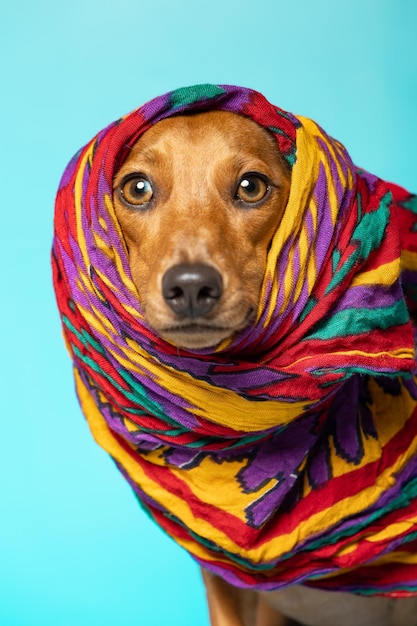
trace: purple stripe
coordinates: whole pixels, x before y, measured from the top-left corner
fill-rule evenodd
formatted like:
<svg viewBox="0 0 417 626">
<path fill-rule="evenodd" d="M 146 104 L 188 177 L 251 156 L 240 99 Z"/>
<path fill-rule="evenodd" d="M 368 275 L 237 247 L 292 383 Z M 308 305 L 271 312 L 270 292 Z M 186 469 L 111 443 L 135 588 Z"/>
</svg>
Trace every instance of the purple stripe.
<svg viewBox="0 0 417 626">
<path fill-rule="evenodd" d="M 319 273 L 323 263 L 333 239 L 334 231 L 328 194 L 328 190 L 325 170 L 323 164 L 320 163 L 318 178 L 314 190 L 314 196 L 317 207 L 317 229 L 314 240 L 312 243 L 316 254 L 317 274 Z"/>
<path fill-rule="evenodd" d="M 352 287 L 338 300 L 334 313 L 351 308 L 368 309 L 372 309 L 390 306 L 403 299 L 402 290 L 398 280 L 394 284 L 389 287 L 374 285 L 375 286 L 363 285 Z"/>
</svg>

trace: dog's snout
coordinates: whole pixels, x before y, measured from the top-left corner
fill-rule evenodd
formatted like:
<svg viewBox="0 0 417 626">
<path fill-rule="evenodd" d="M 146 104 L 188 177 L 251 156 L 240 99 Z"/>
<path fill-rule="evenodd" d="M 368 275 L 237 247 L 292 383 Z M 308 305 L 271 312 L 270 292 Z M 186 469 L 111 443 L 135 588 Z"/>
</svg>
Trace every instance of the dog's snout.
<svg viewBox="0 0 417 626">
<path fill-rule="evenodd" d="M 182 317 L 194 318 L 206 315 L 210 312 L 219 300 L 222 294 L 223 285 L 221 274 L 213 267 L 209 265 L 199 263 L 190 265 L 184 264 L 179 264 L 174 266 L 167 270 L 162 279 L 162 292 L 164 299 L 173 312 Z"/>
</svg>

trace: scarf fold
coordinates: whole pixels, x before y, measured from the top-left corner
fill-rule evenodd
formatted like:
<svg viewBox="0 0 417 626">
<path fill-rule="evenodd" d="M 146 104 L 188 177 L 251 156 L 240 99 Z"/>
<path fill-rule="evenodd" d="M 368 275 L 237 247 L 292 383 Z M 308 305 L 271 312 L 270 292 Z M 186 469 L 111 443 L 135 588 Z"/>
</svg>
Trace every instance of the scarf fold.
<svg viewBox="0 0 417 626">
<path fill-rule="evenodd" d="M 417 594 L 417 396 L 414 335 L 417 300 L 417 197 L 354 166 L 344 147 L 312 121 L 278 109 L 257 92 L 234 86 L 199 85 L 171 92 L 148 103 L 104 129 L 73 157 L 62 177 L 56 200 L 52 261 L 56 295 L 66 341 L 73 363 L 78 397 L 95 439 L 111 455 L 152 518 L 202 565 L 236 585 L 268 590 L 300 582 L 320 588 L 396 596 Z M 128 254 L 112 203 L 112 180 L 134 142 L 150 127 L 165 117 L 215 109 L 225 110 L 249 117 L 275 135 L 277 146 L 291 167 L 291 191 L 283 218 L 271 242 L 257 316 L 245 330 L 211 350 L 183 351 L 157 337 L 146 323 L 130 273 Z"/>
</svg>

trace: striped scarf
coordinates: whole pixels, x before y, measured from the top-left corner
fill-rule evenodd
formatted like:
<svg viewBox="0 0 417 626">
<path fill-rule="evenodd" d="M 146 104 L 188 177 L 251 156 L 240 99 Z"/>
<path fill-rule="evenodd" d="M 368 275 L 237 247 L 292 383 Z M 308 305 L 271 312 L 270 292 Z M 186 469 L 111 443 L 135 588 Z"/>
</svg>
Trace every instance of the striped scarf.
<svg viewBox="0 0 417 626">
<path fill-rule="evenodd" d="M 203 566 L 237 586 L 271 590 L 299 582 L 324 589 L 396 596 L 417 594 L 417 394 L 413 315 L 417 308 L 417 197 L 355 167 L 343 146 L 327 135 L 316 123 L 278 109 L 257 92 L 232 86 L 201 85 L 174 91 L 148 103 L 104 129 L 74 156 L 64 173 L 57 193 L 52 261 L 56 294 L 66 342 L 73 362 L 78 399 L 95 439 L 111 456 L 152 518 Z M 146 323 L 130 273 L 128 255 L 112 202 L 112 180 L 134 142 L 152 125 L 169 116 L 218 109 L 247 116 L 271 132 L 291 168 L 291 190 L 285 213 L 270 245 L 257 316 L 246 329 L 211 350 L 183 351 L 159 338 Z"/>
</svg>

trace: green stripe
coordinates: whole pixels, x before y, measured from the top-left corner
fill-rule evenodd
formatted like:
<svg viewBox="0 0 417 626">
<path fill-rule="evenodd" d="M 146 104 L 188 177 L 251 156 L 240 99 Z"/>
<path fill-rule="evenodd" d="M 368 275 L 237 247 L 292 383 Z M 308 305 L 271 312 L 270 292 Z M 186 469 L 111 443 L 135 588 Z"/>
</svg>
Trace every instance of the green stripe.
<svg viewBox="0 0 417 626">
<path fill-rule="evenodd" d="M 391 193 L 387 193 L 381 200 L 378 209 L 359 217 L 359 221 L 352 235 L 351 244 L 356 246 L 356 248 L 349 258 L 344 262 L 340 269 L 336 271 L 330 283 L 326 289 L 325 294 L 329 293 L 339 284 L 340 284 L 349 273 L 357 262 L 368 258 L 371 252 L 380 246 L 384 237 L 386 228 L 389 222 L 390 216 L 390 206 L 392 201 L 392 197 Z M 361 213 L 360 197 L 358 199 L 359 208 L 357 212 Z"/>
<path fill-rule="evenodd" d="M 313 295 L 307 302 L 303 310 L 300 315 L 300 323 L 302 322 L 315 307 L 318 303 L 318 301 Z"/>
<path fill-rule="evenodd" d="M 332 270 L 334 275 L 337 271 L 337 268 L 340 262 L 341 258 L 341 253 L 339 249 L 335 248 L 332 254 Z"/>
<path fill-rule="evenodd" d="M 189 87 L 181 88 L 173 91 L 170 95 L 169 102 L 172 107 L 175 108 L 193 104 L 200 101 L 210 100 L 222 95 L 227 92 L 216 85 L 210 84 L 202 84 Z"/>
<path fill-rule="evenodd" d="M 101 354 L 104 355 L 105 351 L 101 344 L 99 343 L 84 330 L 82 332 L 78 331 L 78 330 L 66 316 L 62 316 L 62 320 L 65 325 L 79 340 L 88 350 L 90 345 Z"/>
<path fill-rule="evenodd" d="M 322 321 L 320 326 L 303 341 L 307 341 L 313 339 L 327 340 L 339 337 L 346 337 L 366 333 L 376 329 L 381 329 L 385 330 L 394 326 L 407 323 L 409 319 L 408 311 L 405 303 L 402 299 L 389 306 L 383 307 L 377 307 L 372 309 L 356 308 L 349 308 L 335 313 L 330 317 Z"/>
</svg>

